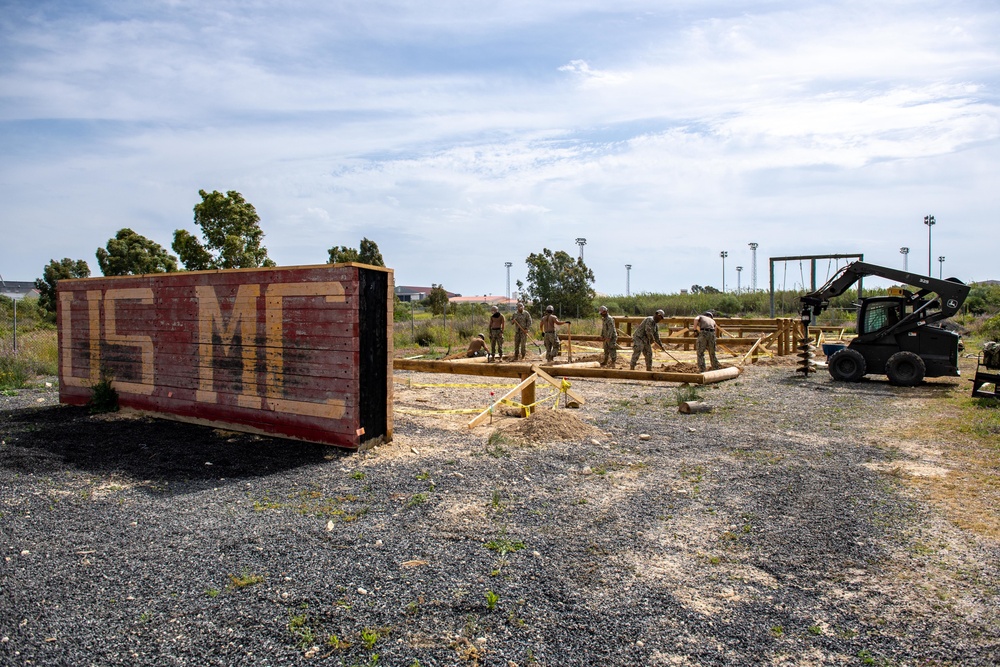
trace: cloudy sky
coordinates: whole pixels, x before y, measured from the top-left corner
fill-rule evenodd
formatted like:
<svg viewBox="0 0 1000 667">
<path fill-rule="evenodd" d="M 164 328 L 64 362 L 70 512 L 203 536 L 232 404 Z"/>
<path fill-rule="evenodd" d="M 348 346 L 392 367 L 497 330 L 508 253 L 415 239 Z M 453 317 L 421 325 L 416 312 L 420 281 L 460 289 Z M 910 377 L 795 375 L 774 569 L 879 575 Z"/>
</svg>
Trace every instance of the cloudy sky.
<svg viewBox="0 0 1000 667">
<path fill-rule="evenodd" d="M 512 284 L 525 276 L 527 254 L 546 248 L 579 254 L 578 236 L 600 293 L 624 294 L 629 263 L 631 292 L 674 292 L 694 284 L 722 287 L 724 260 L 726 289 L 751 284 L 750 242 L 757 242 L 757 286 L 766 287 L 769 256 L 863 253 L 870 262 L 902 267 L 901 246 L 910 247 L 909 268 L 927 272 L 927 215 L 934 215 L 932 269 L 968 281 L 1000 278 L 1000 108 L 1000 5 L 994 0 L 911 1 L 689 0 L 473 0 L 187 1 L 1 0 L 0 7 L 0 273 L 6 280 L 32 280 L 52 258 L 85 258 L 99 275 L 94 251 L 125 226 L 169 247 L 175 228 L 191 230 L 198 190 L 238 190 L 260 213 L 269 255 L 280 265 L 324 263 L 328 247 L 375 239 L 400 285 L 440 284 L 462 294 L 504 294 L 509 260 Z M 779 287 L 799 285 L 809 275 L 795 262 L 777 269 Z M 832 268 L 820 262 L 821 282 Z"/>
</svg>

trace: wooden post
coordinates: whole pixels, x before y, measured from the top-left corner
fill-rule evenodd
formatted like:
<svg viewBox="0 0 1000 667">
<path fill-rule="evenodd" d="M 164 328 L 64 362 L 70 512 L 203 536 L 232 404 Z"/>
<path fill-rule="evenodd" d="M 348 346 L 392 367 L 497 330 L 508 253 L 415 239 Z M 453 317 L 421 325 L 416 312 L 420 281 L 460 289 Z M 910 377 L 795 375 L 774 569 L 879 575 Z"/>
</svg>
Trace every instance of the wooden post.
<svg viewBox="0 0 1000 667">
<path fill-rule="evenodd" d="M 535 392 L 536 383 L 532 382 L 525 384 L 524 381 L 530 377 L 535 378 L 534 374 L 529 375 L 522 375 L 522 380 L 521 403 L 524 406 L 531 406 L 536 401 Z M 529 417 L 533 408 L 525 407 L 522 410 L 522 417 Z"/>
<path fill-rule="evenodd" d="M 700 401 L 693 401 L 689 402 L 684 402 L 679 405 L 679 412 L 683 414 L 702 413 L 708 413 L 713 411 L 713 406 Z"/>
</svg>

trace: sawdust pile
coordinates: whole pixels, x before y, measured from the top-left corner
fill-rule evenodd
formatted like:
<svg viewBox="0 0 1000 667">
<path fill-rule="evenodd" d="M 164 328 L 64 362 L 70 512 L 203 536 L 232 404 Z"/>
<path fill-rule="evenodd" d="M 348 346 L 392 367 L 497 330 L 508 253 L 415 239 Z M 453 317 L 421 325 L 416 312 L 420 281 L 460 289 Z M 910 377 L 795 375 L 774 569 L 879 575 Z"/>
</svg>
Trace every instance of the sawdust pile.
<svg viewBox="0 0 1000 667">
<path fill-rule="evenodd" d="M 504 425 L 498 428 L 501 433 L 509 438 L 527 443 L 579 440 L 606 437 L 601 430 L 583 421 L 570 410 L 560 409 L 556 410 L 548 409 L 536 410 L 528 419 L 520 419 L 510 424 Z"/>
</svg>

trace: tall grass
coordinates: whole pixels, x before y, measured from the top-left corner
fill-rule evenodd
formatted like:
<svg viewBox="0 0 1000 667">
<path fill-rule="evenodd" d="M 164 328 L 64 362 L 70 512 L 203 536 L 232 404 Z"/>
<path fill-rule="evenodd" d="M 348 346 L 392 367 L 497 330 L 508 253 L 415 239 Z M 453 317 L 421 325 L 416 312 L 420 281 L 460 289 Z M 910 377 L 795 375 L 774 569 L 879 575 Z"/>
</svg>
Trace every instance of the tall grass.
<svg viewBox="0 0 1000 667">
<path fill-rule="evenodd" d="M 15 389 L 27 386 L 39 376 L 55 375 L 58 371 L 58 352 L 56 331 L 52 322 L 39 311 L 34 300 L 26 300 L 19 303 L 17 313 L 16 348 L 15 342 L 13 302 L 9 299 L 0 299 L 0 390 Z"/>
</svg>

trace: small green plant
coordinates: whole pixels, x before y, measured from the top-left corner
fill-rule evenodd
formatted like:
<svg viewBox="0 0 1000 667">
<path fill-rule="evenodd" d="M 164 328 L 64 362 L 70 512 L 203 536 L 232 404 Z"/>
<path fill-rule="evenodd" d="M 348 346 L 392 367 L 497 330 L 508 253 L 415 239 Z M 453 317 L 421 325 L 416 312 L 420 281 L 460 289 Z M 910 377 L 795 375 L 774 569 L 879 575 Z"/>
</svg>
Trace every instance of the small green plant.
<svg viewBox="0 0 1000 667">
<path fill-rule="evenodd" d="M 416 507 L 427 502 L 428 496 L 426 493 L 416 493 L 411 496 L 408 500 L 405 505 L 408 508 Z"/>
<path fill-rule="evenodd" d="M 113 373 L 105 369 L 101 369 L 101 379 L 91 386 L 92 391 L 92 395 L 88 405 L 89 411 L 93 414 L 116 412 L 119 408 L 117 391 L 113 388 Z"/>
<path fill-rule="evenodd" d="M 262 576 L 252 573 L 244 569 L 241 575 L 229 575 L 231 588 L 240 589 L 261 583 L 265 580 Z"/>
<path fill-rule="evenodd" d="M 505 537 L 500 537 L 485 543 L 487 548 L 498 553 L 502 556 L 508 553 L 513 553 L 525 548 L 525 543 L 519 540 L 513 541 Z"/>
<path fill-rule="evenodd" d="M 684 403 L 701 401 L 700 388 L 696 385 L 685 384 L 676 389 L 676 403 L 678 406 Z"/>
<path fill-rule="evenodd" d="M 487 590 L 484 595 L 486 600 L 487 609 L 491 611 L 494 610 L 499 600 L 499 595 L 491 590 Z"/>
<path fill-rule="evenodd" d="M 152 613 L 150 612 L 143 612 L 140 616 L 140 622 L 145 623 L 149 623 L 152 619 Z"/>
<path fill-rule="evenodd" d="M 807 629 L 810 634 L 818 636 L 822 634 L 822 628 L 818 625 L 810 625 Z"/>
<path fill-rule="evenodd" d="M 308 615 L 304 614 L 291 615 L 288 626 L 288 630 L 296 640 L 297 645 L 302 649 L 307 649 L 313 645 L 315 641 L 315 635 L 312 629 L 309 625 L 309 620 Z"/>
<path fill-rule="evenodd" d="M 220 589 L 210 588 L 212 589 L 207 589 L 205 592 L 208 597 L 213 598 L 217 597 L 220 593 Z"/>
<path fill-rule="evenodd" d="M 336 650 L 345 650 L 351 646 L 350 642 L 339 638 L 337 634 L 332 634 L 327 638 L 326 645 Z"/>
<path fill-rule="evenodd" d="M 500 431 L 496 430 L 491 433 L 488 439 L 485 453 L 494 458 L 510 458 L 510 452 L 508 448 L 510 441 L 508 437 Z"/>
<path fill-rule="evenodd" d="M 784 631 L 781 625 L 777 625 L 771 627 L 770 631 L 773 636 L 777 638 L 781 638 L 784 634 Z"/>
<path fill-rule="evenodd" d="M 364 471 L 359 470 L 355 470 L 351 475 L 352 478 L 356 480 L 361 480 L 365 479 L 366 475 Z"/>
<path fill-rule="evenodd" d="M 369 628 L 364 628 L 361 632 L 361 640 L 366 649 L 371 650 L 380 638 L 380 633 L 377 629 Z"/>
<path fill-rule="evenodd" d="M 432 477 L 428 471 L 420 471 L 414 478 L 420 481 L 427 481 Z"/>
</svg>

